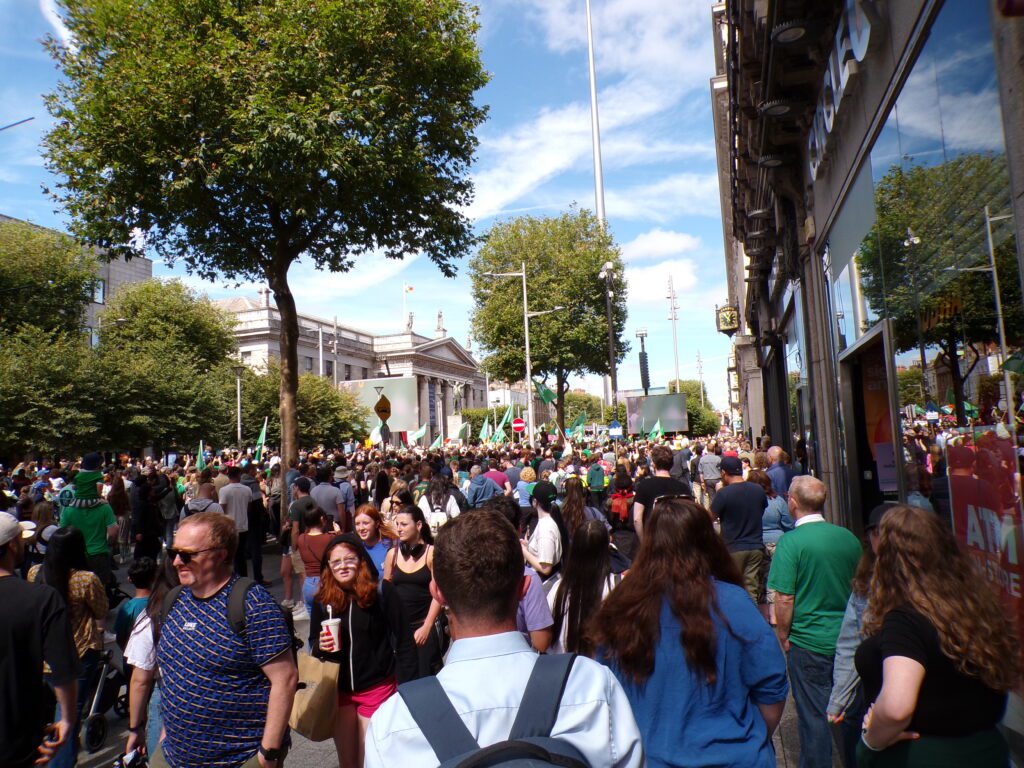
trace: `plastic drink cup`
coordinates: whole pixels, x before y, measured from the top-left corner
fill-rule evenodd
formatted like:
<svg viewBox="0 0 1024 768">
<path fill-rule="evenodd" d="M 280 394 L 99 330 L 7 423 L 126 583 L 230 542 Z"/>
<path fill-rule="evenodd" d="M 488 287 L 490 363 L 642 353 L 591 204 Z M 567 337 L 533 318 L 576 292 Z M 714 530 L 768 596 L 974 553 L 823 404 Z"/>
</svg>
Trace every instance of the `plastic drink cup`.
<svg viewBox="0 0 1024 768">
<path fill-rule="evenodd" d="M 325 628 L 329 631 L 333 642 L 333 650 L 337 652 L 340 648 L 340 630 L 341 618 L 331 618 L 324 621 L 322 625 Z"/>
</svg>

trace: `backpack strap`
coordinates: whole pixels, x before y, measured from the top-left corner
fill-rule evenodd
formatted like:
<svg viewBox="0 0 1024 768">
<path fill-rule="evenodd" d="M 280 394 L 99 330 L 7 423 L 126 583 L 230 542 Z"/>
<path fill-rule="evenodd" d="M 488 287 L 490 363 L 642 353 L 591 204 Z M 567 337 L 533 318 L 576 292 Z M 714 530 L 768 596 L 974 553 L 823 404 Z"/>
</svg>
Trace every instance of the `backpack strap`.
<svg viewBox="0 0 1024 768">
<path fill-rule="evenodd" d="M 480 747 L 455 709 L 440 683 L 435 676 L 429 676 L 399 685 L 398 691 L 417 725 L 435 753 L 438 761 L 442 764 L 455 757 L 477 751 Z"/>
<path fill-rule="evenodd" d="M 562 696 L 577 654 L 554 654 L 539 656 L 529 679 L 515 720 L 508 739 L 514 740 L 532 737 L 549 737 L 556 721 Z"/>
<path fill-rule="evenodd" d="M 161 612 L 161 627 L 165 624 L 171 610 L 178 598 L 183 588 L 183 585 L 177 585 L 169 590 L 164 597 Z"/>
<path fill-rule="evenodd" d="M 227 615 L 229 624 L 236 635 L 243 636 L 246 629 L 246 617 L 245 604 L 248 591 L 256 583 L 253 579 L 245 577 L 239 577 L 232 586 L 228 598 Z"/>
</svg>

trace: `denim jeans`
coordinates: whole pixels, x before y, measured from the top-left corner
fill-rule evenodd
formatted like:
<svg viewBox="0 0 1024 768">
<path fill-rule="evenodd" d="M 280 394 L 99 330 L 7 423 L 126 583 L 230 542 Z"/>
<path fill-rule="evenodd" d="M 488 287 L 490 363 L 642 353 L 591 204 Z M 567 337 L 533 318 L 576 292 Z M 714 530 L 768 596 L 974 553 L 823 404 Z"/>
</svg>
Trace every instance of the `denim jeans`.
<svg viewBox="0 0 1024 768">
<path fill-rule="evenodd" d="M 792 693 L 798 714 L 798 732 L 800 744 L 799 768 L 830 768 L 832 764 L 832 737 L 826 715 L 833 679 L 833 656 L 810 651 L 791 644 L 787 660 Z"/>
<path fill-rule="evenodd" d="M 100 662 L 100 652 L 90 649 L 83 654 L 80 661 L 80 674 L 77 680 L 77 696 L 75 717 L 71 718 L 73 725 L 73 730 L 71 735 L 65 743 L 60 748 L 48 764 L 52 768 L 70 768 L 76 764 L 78 753 L 80 749 L 80 729 L 87 707 L 91 702 Z M 55 712 L 55 721 L 59 721 L 61 717 L 61 708 L 58 701 Z"/>
<path fill-rule="evenodd" d="M 313 576 L 306 576 L 303 583 L 302 592 L 302 596 L 305 607 L 310 617 L 312 616 L 312 609 L 316 593 L 318 589 L 320 578 Z"/>
</svg>

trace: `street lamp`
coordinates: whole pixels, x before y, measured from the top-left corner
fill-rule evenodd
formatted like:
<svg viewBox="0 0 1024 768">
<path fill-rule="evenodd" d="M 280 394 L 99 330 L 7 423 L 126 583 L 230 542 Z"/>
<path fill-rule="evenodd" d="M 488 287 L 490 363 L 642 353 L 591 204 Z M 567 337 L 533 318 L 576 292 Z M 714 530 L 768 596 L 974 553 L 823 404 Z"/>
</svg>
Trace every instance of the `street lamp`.
<svg viewBox="0 0 1024 768">
<path fill-rule="evenodd" d="M 649 376 L 649 369 L 647 355 L 645 348 L 645 339 L 648 334 L 646 327 L 636 330 L 636 338 L 640 339 L 641 349 L 639 355 L 641 382 L 645 397 L 648 395 L 650 383 Z"/>
<path fill-rule="evenodd" d="M 617 379 L 615 359 L 614 334 L 612 319 L 612 300 L 613 296 L 612 285 L 614 274 L 614 265 L 611 261 L 607 261 L 603 265 L 598 277 L 605 281 L 605 288 L 606 310 L 608 329 L 608 349 L 610 372 L 611 394 L 612 411 L 617 414 Z"/>
<path fill-rule="evenodd" d="M 521 277 L 522 285 L 524 328 L 526 380 L 528 413 L 527 433 L 529 447 L 534 448 L 533 433 L 535 422 L 532 389 L 532 365 L 530 351 L 529 322 L 530 318 L 539 316 L 564 309 L 564 307 L 557 307 L 553 309 L 539 312 L 529 312 L 528 305 L 525 262 L 521 262 L 521 270 L 517 272 L 485 272 L 481 275 L 488 277 Z"/>
<path fill-rule="evenodd" d="M 245 366 L 239 363 L 231 367 L 236 377 L 236 406 L 237 428 L 237 440 L 239 451 L 242 451 L 242 417 L 241 394 L 241 379 Z"/>
</svg>

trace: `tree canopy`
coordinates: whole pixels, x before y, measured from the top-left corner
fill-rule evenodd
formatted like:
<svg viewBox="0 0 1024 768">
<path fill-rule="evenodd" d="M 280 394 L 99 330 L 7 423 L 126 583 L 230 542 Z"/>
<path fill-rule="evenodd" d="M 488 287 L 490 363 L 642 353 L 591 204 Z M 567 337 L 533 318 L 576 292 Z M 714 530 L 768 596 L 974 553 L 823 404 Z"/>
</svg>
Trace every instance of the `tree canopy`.
<svg viewBox="0 0 1024 768">
<path fill-rule="evenodd" d="M 680 392 L 686 395 L 686 406 L 689 425 L 689 434 L 696 436 L 703 436 L 718 433 L 720 425 L 719 418 L 707 394 L 706 386 L 700 380 L 692 379 L 679 380 L 673 379 L 668 382 L 668 389 L 669 393 Z M 704 406 L 701 405 L 701 399 L 702 387 L 704 396 Z"/>
<path fill-rule="evenodd" d="M 227 3 L 215 0 L 63 0 L 64 20 L 75 40 L 74 50 L 49 39 L 48 45 L 64 76 L 47 103 L 56 123 L 44 142 L 49 168 L 59 179 L 54 195 L 72 217 L 72 231 L 87 242 L 105 247 L 107 256 L 133 255 L 143 246 L 203 277 L 266 282 L 281 314 L 280 412 L 284 455 L 297 454 L 298 316 L 288 280 L 289 269 L 300 257 L 320 269 L 346 272 L 359 256 L 372 251 L 394 258 L 421 251 L 449 277 L 475 237 L 463 212 L 473 193 L 468 171 L 477 143 L 474 132 L 486 115 L 473 96 L 487 81 L 475 40 L 476 13 L 459 0 L 251 0 Z"/>
<path fill-rule="evenodd" d="M 560 306 L 564 309 L 530 321 L 531 360 L 534 379 L 549 380 L 556 395 L 557 421 L 564 430 L 566 421 L 565 400 L 570 375 L 594 374 L 603 375 L 609 373 L 605 284 L 598 276 L 605 262 L 614 264 L 612 319 L 617 363 L 623 360 L 630 347 L 623 337 L 627 312 L 625 283 L 620 252 L 610 233 L 589 210 L 574 210 L 557 217 L 521 217 L 495 224 L 484 237 L 484 244 L 470 262 L 474 307 L 472 321 L 475 335 L 487 354 L 482 364 L 495 378 L 515 382 L 525 378 L 522 284 L 519 279 L 491 277 L 484 273 L 518 272 L 525 262 L 529 312 L 540 312 Z"/>
</svg>

